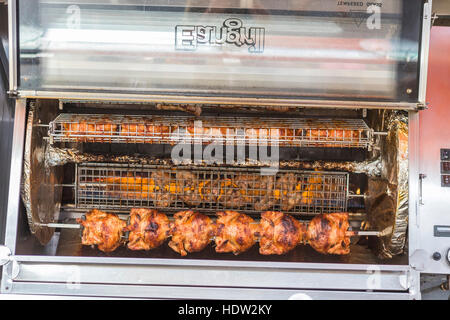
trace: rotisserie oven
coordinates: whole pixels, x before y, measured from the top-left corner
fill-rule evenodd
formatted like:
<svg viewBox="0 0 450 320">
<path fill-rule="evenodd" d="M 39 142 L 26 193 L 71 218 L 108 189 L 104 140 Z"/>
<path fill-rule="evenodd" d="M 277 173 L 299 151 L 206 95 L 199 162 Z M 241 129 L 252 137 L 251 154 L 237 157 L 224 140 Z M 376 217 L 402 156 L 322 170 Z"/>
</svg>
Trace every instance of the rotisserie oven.
<svg viewBox="0 0 450 320">
<path fill-rule="evenodd" d="M 416 155 L 417 111 L 425 107 L 424 97 L 431 3 L 420 1 L 234 1 L 124 1 L 10 0 L 11 60 L 10 94 L 16 98 L 13 160 L 5 245 L 11 252 L 3 271 L 2 292 L 112 297 L 179 298 L 294 298 L 300 294 L 315 298 L 416 298 L 420 296 L 415 256 L 420 248 L 414 239 L 418 178 Z"/>
</svg>

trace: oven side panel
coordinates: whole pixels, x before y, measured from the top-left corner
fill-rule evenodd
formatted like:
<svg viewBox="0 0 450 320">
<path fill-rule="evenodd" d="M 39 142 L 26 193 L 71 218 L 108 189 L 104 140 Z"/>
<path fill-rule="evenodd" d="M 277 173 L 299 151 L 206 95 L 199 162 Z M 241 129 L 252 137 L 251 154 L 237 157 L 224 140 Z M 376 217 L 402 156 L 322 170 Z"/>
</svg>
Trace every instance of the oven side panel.
<svg viewBox="0 0 450 320">
<path fill-rule="evenodd" d="M 450 48 L 450 28 L 444 27 L 432 27 L 431 32 L 431 44 L 430 49 L 427 100 L 430 104 L 429 109 L 420 113 L 420 169 L 422 189 L 422 199 L 419 199 L 418 214 L 418 224 L 420 228 L 418 243 L 425 260 L 421 268 L 424 273 L 450 274 L 450 259 L 449 255 L 450 245 L 450 130 L 448 122 L 450 118 L 450 62 L 448 55 Z"/>
<path fill-rule="evenodd" d="M 7 51 L 8 29 L 7 6 L 0 4 L 0 182 L 0 243 L 4 242 L 5 231 L 4 227 L 6 222 L 9 181 L 9 177 L 11 158 L 11 154 L 14 113 L 14 100 L 8 98 L 7 94 L 8 88 L 8 64 Z"/>
</svg>

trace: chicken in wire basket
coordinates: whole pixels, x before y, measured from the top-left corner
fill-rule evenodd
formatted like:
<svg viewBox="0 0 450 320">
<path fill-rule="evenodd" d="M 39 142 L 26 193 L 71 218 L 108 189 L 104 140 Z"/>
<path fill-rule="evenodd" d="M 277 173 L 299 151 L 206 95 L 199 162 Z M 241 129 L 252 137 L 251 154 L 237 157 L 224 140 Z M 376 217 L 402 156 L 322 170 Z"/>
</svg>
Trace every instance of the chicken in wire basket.
<svg viewBox="0 0 450 320">
<path fill-rule="evenodd" d="M 150 193 L 150 197 L 157 208 L 166 208 L 171 206 L 176 200 L 180 190 L 179 186 L 177 184 L 175 179 L 173 179 L 171 173 L 162 171 L 155 171 L 151 173 L 151 178 L 155 185 L 155 189 L 153 193 Z"/>
<path fill-rule="evenodd" d="M 118 247 L 124 243 L 123 241 L 124 229 L 127 225 L 125 221 L 121 220 L 117 215 L 94 209 L 86 214 L 84 219 L 77 219 L 77 222 L 82 225 L 83 229 L 82 236 L 82 244 L 90 246 L 96 245 L 100 251 L 107 252 L 115 251 Z"/>
<path fill-rule="evenodd" d="M 323 198 L 324 194 L 323 195 L 324 188 L 322 175 L 318 174 L 306 178 L 305 182 L 303 184 L 302 189 L 301 204 L 311 206 L 315 200 Z"/>
<path fill-rule="evenodd" d="M 245 135 L 246 141 L 250 144 L 255 144 L 264 145 L 265 143 L 274 144 L 282 144 L 294 140 L 295 130 L 291 129 L 266 128 L 250 128 L 245 130 Z"/>
<path fill-rule="evenodd" d="M 198 191 L 203 204 L 206 204 L 213 207 L 217 204 L 217 200 L 220 194 L 221 183 L 221 179 L 215 178 L 211 174 L 209 178 L 199 178 Z"/>
<path fill-rule="evenodd" d="M 236 209 L 240 208 L 246 204 L 245 197 L 245 189 L 242 189 L 240 185 L 238 184 L 238 180 L 230 179 L 223 179 L 220 184 L 220 188 L 219 195 L 216 201 L 225 208 Z"/>
<path fill-rule="evenodd" d="M 252 202 L 255 210 L 260 211 L 267 210 L 273 208 L 275 204 L 275 200 L 273 196 L 274 191 L 275 187 L 275 180 L 274 176 L 256 176 L 258 177 L 249 184 L 249 188 L 247 194 L 247 195 L 253 198 Z"/>
<path fill-rule="evenodd" d="M 298 178 L 295 174 L 291 173 L 287 173 L 278 178 L 276 182 L 274 193 L 274 197 L 277 203 L 279 203 L 281 210 L 285 211 L 289 211 L 301 203 L 302 197 L 302 192 L 301 190 L 302 186 Z"/>
<path fill-rule="evenodd" d="M 235 129 L 233 128 L 222 127 L 202 126 L 197 126 L 195 121 L 191 121 L 190 125 L 186 128 L 188 133 L 190 137 L 194 139 L 194 142 L 199 143 L 199 142 L 204 143 L 209 143 L 215 141 L 223 141 L 227 137 L 234 136 Z"/>
<path fill-rule="evenodd" d="M 252 203 L 255 210 L 260 211 L 273 209 L 277 205 L 279 205 L 281 210 L 286 211 L 290 211 L 301 203 L 302 197 L 302 186 L 297 176 L 293 173 L 287 173 L 280 176 L 277 180 L 275 176 L 253 176 L 243 175 L 237 178 L 237 184 L 245 190 L 244 195 L 244 201 L 247 203 Z"/>
<path fill-rule="evenodd" d="M 114 124 L 108 117 L 104 117 L 94 122 L 90 122 L 86 120 L 81 119 L 66 123 L 63 124 L 65 135 L 68 137 L 76 137 L 76 142 L 109 142 L 111 139 L 105 136 L 111 136 L 116 134 L 118 129 L 118 125 Z"/>
<path fill-rule="evenodd" d="M 199 190 L 199 180 L 196 174 L 186 170 L 176 171 L 176 178 L 178 186 L 180 190 L 180 195 L 177 200 L 181 200 L 187 205 L 191 207 L 196 207 L 202 204 L 202 199 Z"/>
<path fill-rule="evenodd" d="M 103 181 L 107 183 L 106 189 L 108 194 L 112 196 L 117 197 L 124 199 L 134 199 L 138 200 L 149 199 L 150 195 L 154 194 L 156 187 L 153 179 L 143 176 L 139 173 L 129 172 L 124 172 L 117 174 L 111 172 L 107 178 L 99 180 L 100 184 Z"/>
<path fill-rule="evenodd" d="M 182 211 L 184 212 L 179 212 L 174 215 L 175 220 L 172 224 L 171 232 L 172 236 L 168 246 L 171 248 L 182 256 L 185 256 L 189 253 L 202 251 L 212 240 L 215 235 L 216 226 L 213 220 L 208 216 L 192 211 Z"/>
<path fill-rule="evenodd" d="M 140 122 L 132 121 L 121 123 L 120 128 L 120 132 L 122 137 L 132 138 L 126 141 L 133 143 L 140 142 L 150 143 L 157 142 L 162 139 L 167 139 L 171 133 L 175 128 L 171 126 L 165 125 L 156 121 L 148 119 L 144 119 L 144 121 Z M 137 139 L 132 139 L 135 137 Z"/>
<path fill-rule="evenodd" d="M 129 224 L 124 230 L 129 231 L 128 240 L 128 248 L 134 251 L 145 250 L 147 251 L 159 247 L 167 240 L 171 233 L 171 225 L 168 217 L 164 214 L 152 209 L 132 209 L 130 213 Z"/>
</svg>

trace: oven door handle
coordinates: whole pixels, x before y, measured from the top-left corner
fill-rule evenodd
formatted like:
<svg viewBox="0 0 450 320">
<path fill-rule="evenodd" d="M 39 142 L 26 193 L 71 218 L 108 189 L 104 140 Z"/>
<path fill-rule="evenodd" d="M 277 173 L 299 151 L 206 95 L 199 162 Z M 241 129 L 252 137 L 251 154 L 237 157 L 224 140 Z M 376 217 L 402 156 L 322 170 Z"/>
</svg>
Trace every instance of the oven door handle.
<svg viewBox="0 0 450 320">
<path fill-rule="evenodd" d="M 426 174 L 419 174 L 419 205 L 424 205 L 423 198 L 423 180 L 427 177 Z"/>
</svg>

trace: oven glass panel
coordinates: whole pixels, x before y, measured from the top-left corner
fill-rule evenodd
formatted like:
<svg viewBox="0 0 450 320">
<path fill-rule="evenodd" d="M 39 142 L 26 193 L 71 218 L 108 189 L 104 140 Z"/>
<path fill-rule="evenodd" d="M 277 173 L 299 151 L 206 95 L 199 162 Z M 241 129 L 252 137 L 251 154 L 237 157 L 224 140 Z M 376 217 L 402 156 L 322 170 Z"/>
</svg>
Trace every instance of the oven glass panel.
<svg viewBox="0 0 450 320">
<path fill-rule="evenodd" d="M 72 91 L 93 91 L 122 93 L 171 94 L 246 97 L 342 99 L 413 102 L 417 101 L 422 1 L 388 0 L 367 1 L 245 0 L 208 1 L 202 0 L 114 1 L 18 0 L 19 90 Z"/>
</svg>

